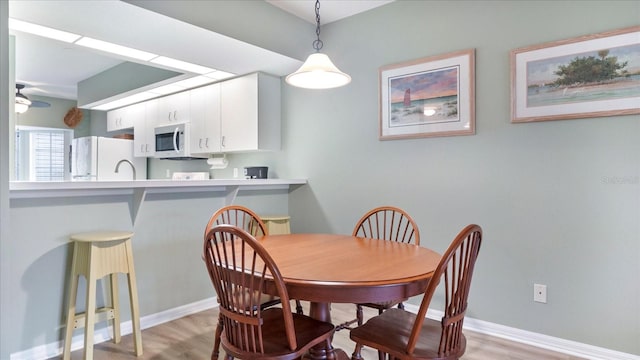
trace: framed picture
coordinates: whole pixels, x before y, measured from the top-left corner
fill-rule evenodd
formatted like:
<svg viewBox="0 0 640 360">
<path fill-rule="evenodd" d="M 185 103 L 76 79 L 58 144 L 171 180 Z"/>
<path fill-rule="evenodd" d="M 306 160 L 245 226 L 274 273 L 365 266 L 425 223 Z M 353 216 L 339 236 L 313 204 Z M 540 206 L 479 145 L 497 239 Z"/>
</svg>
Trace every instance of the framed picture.
<svg viewBox="0 0 640 360">
<path fill-rule="evenodd" d="M 470 49 L 381 67 L 379 71 L 380 85 L 380 140 L 459 135 L 470 135 L 475 133 L 475 49 Z"/>
<path fill-rule="evenodd" d="M 510 55 L 511 71 L 511 110 L 513 123 L 635 114 L 640 113 L 640 26 L 628 28 L 512 50 Z"/>
</svg>

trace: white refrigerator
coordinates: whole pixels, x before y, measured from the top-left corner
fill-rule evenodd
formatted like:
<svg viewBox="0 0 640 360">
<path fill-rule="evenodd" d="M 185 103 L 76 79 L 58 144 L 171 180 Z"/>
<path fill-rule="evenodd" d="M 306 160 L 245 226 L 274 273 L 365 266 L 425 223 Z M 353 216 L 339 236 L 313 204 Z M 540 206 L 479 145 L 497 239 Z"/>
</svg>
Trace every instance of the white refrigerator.
<svg viewBox="0 0 640 360">
<path fill-rule="evenodd" d="M 145 157 L 133 157 L 133 140 L 92 136 L 73 139 L 71 147 L 71 170 L 72 180 L 83 181 L 142 180 L 147 179 L 147 161 Z"/>
</svg>

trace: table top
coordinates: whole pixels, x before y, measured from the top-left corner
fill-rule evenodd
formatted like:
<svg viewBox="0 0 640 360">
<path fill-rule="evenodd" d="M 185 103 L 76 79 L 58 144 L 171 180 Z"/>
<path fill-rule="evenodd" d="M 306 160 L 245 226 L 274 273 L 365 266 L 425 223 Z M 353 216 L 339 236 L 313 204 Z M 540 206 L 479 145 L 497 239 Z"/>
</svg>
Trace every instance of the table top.
<svg viewBox="0 0 640 360">
<path fill-rule="evenodd" d="M 319 302 L 332 302 L 357 303 L 394 300 L 417 295 L 423 292 L 440 260 L 441 256 L 437 253 L 424 247 L 384 240 L 361 238 L 349 235 L 321 234 L 289 234 L 285 235 L 270 235 L 257 238 L 276 263 L 284 279 L 290 298 Z"/>
</svg>

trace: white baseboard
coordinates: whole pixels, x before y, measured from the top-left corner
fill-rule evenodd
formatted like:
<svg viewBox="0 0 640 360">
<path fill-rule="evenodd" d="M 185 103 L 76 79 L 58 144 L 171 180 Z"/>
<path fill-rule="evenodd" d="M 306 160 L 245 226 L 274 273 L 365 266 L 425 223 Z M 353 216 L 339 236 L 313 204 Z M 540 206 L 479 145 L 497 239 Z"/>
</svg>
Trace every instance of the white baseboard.
<svg viewBox="0 0 640 360">
<path fill-rule="evenodd" d="M 523 330 L 467 317 L 465 317 L 464 324 L 464 329 L 520 343 L 528 344 L 532 346 L 587 359 L 598 360 L 640 360 L 640 356 L 599 347 Z M 426 317 L 432 319 L 439 320 L 443 317 L 443 312 L 429 309 L 427 313 Z M 417 313 L 418 306 L 405 303 L 405 309 L 410 312 Z"/>
<path fill-rule="evenodd" d="M 640 356 L 616 351 L 527 331 L 466 317 L 464 328 L 473 331 L 557 352 L 594 360 L 640 360 Z M 212 308 L 218 305 L 215 297 L 171 309 L 141 318 L 141 328 L 144 329 L 159 325 L 182 317 Z M 10 360 L 43 360 L 62 355 L 63 341 L 58 341 L 53 343 L 37 346 L 33 348 L 11 354 Z M 105 328 L 95 332 L 94 342 L 95 344 L 111 340 L 109 328 Z M 83 334 L 79 334 L 73 337 L 71 347 L 72 351 L 83 348 Z M 132 333 L 132 325 L 130 320 L 121 324 L 121 334 L 124 336 Z M 428 310 L 427 318 L 438 319 L 442 318 L 442 311 Z M 417 313 L 418 307 L 412 304 L 405 304 L 405 310 Z"/>
<path fill-rule="evenodd" d="M 215 297 L 213 297 L 189 304 L 166 310 L 159 313 L 149 315 L 141 318 L 141 329 L 149 328 L 192 314 L 213 308 L 218 305 Z M 38 346 L 33 348 L 19 352 L 10 354 L 10 360 L 43 360 L 62 355 L 63 340 L 52 343 Z M 94 344 L 111 340 L 111 327 L 98 329 L 94 332 Z M 84 335 L 81 332 L 72 338 L 71 349 L 73 351 L 83 348 L 84 344 Z M 121 336 L 132 334 L 132 323 L 131 320 L 121 323 Z"/>
</svg>

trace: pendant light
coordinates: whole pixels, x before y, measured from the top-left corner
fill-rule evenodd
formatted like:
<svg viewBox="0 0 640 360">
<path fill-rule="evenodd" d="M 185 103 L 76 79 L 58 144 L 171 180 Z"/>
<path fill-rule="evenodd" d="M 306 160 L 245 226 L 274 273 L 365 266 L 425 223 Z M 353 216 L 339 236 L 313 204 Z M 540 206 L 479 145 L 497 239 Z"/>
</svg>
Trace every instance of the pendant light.
<svg viewBox="0 0 640 360">
<path fill-rule="evenodd" d="M 323 47 L 323 43 L 320 39 L 320 17 L 319 13 L 320 5 L 319 0 L 316 0 L 315 9 L 317 26 L 316 31 L 317 38 L 313 43 L 313 47 L 316 51 L 316 53 L 311 54 L 299 69 L 286 77 L 286 82 L 297 87 L 312 89 L 325 89 L 343 86 L 351 82 L 351 77 L 347 74 L 340 71 L 332 62 L 326 54 L 320 53 L 320 49 Z"/>
</svg>

